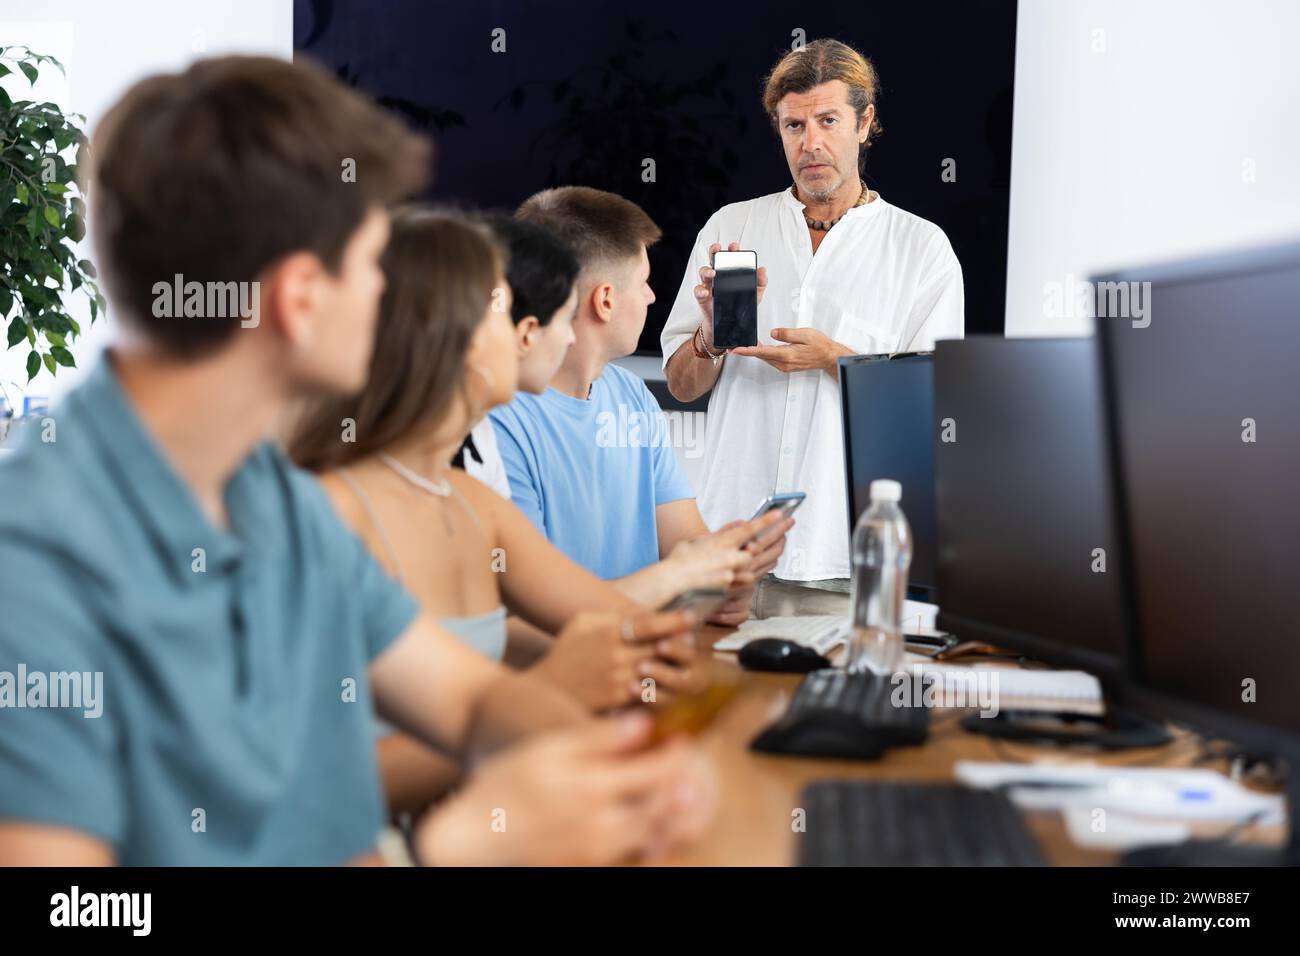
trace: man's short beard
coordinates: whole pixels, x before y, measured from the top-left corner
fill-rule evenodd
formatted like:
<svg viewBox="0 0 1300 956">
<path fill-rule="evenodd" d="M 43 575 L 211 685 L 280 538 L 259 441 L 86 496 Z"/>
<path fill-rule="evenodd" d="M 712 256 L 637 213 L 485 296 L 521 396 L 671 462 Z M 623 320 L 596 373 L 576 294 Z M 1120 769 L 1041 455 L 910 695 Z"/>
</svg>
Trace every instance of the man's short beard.
<svg viewBox="0 0 1300 956">
<path fill-rule="evenodd" d="M 831 201 L 839 190 L 851 185 L 852 181 L 857 178 L 850 174 L 846 176 L 842 175 L 839 183 L 832 187 L 816 189 L 805 187 L 804 191 L 808 198 L 818 203 L 827 203 Z"/>
</svg>

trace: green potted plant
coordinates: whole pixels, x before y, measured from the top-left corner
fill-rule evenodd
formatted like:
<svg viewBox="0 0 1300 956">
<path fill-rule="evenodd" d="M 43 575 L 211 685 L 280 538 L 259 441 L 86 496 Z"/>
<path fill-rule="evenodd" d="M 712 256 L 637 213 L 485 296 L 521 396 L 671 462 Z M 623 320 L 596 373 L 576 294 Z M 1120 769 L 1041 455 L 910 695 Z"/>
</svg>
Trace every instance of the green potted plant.
<svg viewBox="0 0 1300 956">
<path fill-rule="evenodd" d="M 25 344 L 28 350 L 25 366 L 28 383 L 44 368 L 53 376 L 60 367 L 76 367 L 70 345 L 81 332 L 80 324 L 68 314 L 65 297 L 80 292 L 88 297 L 92 323 L 107 307 L 96 281 L 96 271 L 89 259 L 78 259 L 74 244 L 85 236 L 85 190 L 78 182 L 78 172 L 89 155 L 82 114 L 65 114 L 53 103 L 13 98 L 0 87 L 0 319 L 9 349 Z M 64 68 L 55 58 L 35 53 L 25 46 L 0 46 L 0 78 L 21 73 L 33 87 L 43 67 Z"/>
</svg>

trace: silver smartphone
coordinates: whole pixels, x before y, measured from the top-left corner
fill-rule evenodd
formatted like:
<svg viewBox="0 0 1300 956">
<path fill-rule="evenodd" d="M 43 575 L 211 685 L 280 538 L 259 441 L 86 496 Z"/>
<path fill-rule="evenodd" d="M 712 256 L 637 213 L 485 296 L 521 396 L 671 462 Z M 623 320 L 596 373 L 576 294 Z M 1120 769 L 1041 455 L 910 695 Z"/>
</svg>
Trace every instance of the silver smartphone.
<svg viewBox="0 0 1300 956">
<path fill-rule="evenodd" d="M 806 493 L 802 492 L 787 493 L 770 495 L 761 502 L 755 511 L 750 520 L 756 519 L 773 510 L 780 510 L 783 517 L 789 517 L 802 503 L 806 497 Z"/>
<path fill-rule="evenodd" d="M 755 511 L 750 520 L 756 519 L 773 510 L 780 510 L 783 519 L 793 514 L 806 498 L 806 493 L 802 492 L 787 493 L 770 495 L 761 502 Z M 766 529 L 747 541 L 747 545 L 753 542 L 766 533 Z"/>
</svg>

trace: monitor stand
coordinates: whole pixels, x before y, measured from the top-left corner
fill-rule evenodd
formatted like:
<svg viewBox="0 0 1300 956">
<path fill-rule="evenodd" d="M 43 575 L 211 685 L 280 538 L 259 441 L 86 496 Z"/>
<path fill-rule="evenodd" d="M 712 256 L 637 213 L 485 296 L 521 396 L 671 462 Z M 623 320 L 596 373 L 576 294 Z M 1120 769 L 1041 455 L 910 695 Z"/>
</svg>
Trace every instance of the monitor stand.
<svg viewBox="0 0 1300 956">
<path fill-rule="evenodd" d="M 1039 711 L 1002 711 L 990 719 L 974 713 L 962 719 L 961 726 L 968 731 L 1000 739 L 1040 744 L 1089 746 L 1109 750 L 1158 747 L 1171 743 L 1172 736 L 1163 724 L 1122 708 L 1109 707 L 1103 717 L 1063 712 Z"/>
</svg>

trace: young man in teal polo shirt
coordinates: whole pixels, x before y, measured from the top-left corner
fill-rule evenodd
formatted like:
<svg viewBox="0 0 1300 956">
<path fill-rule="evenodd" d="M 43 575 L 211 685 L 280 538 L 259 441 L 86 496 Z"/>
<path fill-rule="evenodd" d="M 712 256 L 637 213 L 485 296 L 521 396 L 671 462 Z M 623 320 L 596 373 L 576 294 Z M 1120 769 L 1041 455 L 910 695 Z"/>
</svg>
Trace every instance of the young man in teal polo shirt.
<svg viewBox="0 0 1300 956">
<path fill-rule="evenodd" d="M 383 814 L 371 729 L 372 713 L 475 765 L 465 787 L 426 818 L 414 836 L 416 856 L 433 863 L 604 863 L 662 849 L 695 833 L 708 816 L 708 777 L 696 750 L 680 743 L 649 749 L 645 718 L 589 720 L 565 697 L 482 658 L 427 617 L 340 523 L 312 478 L 290 467 L 266 435 L 291 401 L 316 390 L 356 390 L 364 381 L 383 281 L 378 261 L 387 237 L 386 204 L 421 187 L 429 161 L 429 146 L 317 69 L 270 59 L 234 57 L 200 62 L 183 73 L 150 78 L 129 91 L 96 131 L 93 221 L 101 270 L 126 336 L 54 414 L 55 433 L 34 429 L 0 468 L 0 758 L 0 864 L 328 864 L 372 861 Z M 591 617 L 571 625 L 638 639 L 680 635 L 690 622 L 678 614 L 629 619 Z M 93 709 L 69 700 L 74 674 L 79 687 L 97 689 Z"/>
</svg>

